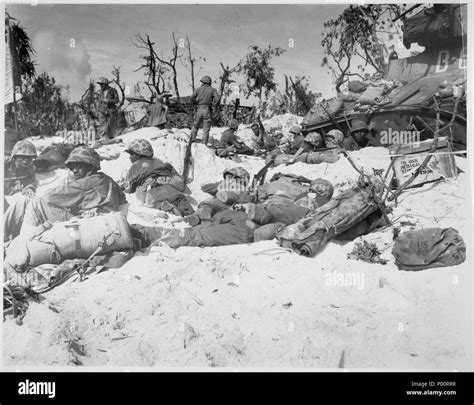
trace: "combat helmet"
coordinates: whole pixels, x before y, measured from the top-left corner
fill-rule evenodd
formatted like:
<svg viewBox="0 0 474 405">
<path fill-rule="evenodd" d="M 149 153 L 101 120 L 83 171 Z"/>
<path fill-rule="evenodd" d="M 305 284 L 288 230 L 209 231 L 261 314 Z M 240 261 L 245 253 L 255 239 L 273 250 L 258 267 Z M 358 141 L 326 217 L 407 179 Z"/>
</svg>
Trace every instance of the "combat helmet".
<svg viewBox="0 0 474 405">
<path fill-rule="evenodd" d="M 333 129 L 328 132 L 325 137 L 325 142 L 327 147 L 342 147 L 344 139 L 344 135 L 341 131 L 337 129 Z"/>
<path fill-rule="evenodd" d="M 228 123 L 229 128 L 233 129 L 237 129 L 239 125 L 239 122 L 235 119 L 231 119 Z"/>
<path fill-rule="evenodd" d="M 135 139 L 137 140 L 132 141 L 126 150 L 126 152 L 130 153 L 134 153 L 142 156 L 150 158 L 153 157 L 154 153 L 152 146 L 148 140 L 142 139 Z"/>
<path fill-rule="evenodd" d="M 309 143 L 314 146 L 318 146 L 322 144 L 323 142 L 323 138 L 321 134 L 317 132 L 311 132 L 305 137 L 305 141 L 308 143 Z"/>
<path fill-rule="evenodd" d="M 373 175 L 361 175 L 357 181 L 357 185 L 362 188 L 369 188 L 373 190 L 374 194 L 375 194 L 379 195 L 383 193 L 385 186 L 383 181 L 380 177 Z"/>
<path fill-rule="evenodd" d="M 101 77 L 95 82 L 99 84 L 103 84 L 108 85 L 110 83 L 108 79 L 105 77 Z"/>
<path fill-rule="evenodd" d="M 354 120 L 351 126 L 351 133 L 353 133 L 360 130 L 364 130 L 369 131 L 369 129 L 367 123 L 363 121 L 359 120 Z"/>
<path fill-rule="evenodd" d="M 314 192 L 316 195 L 316 200 L 319 207 L 327 203 L 331 199 L 334 192 L 334 187 L 330 182 L 322 178 L 318 178 L 312 181 L 309 188 L 310 192 Z"/>
<path fill-rule="evenodd" d="M 200 81 L 205 84 L 211 85 L 212 81 L 211 77 L 206 75 L 207 76 L 203 76 Z"/>
<path fill-rule="evenodd" d="M 223 176 L 225 178 L 227 174 L 230 174 L 234 177 L 242 180 L 247 184 L 250 180 L 250 175 L 247 170 L 242 167 L 234 167 L 224 171 Z"/>
<path fill-rule="evenodd" d="M 21 140 L 16 143 L 13 148 L 11 154 L 11 158 L 13 158 L 19 156 L 25 156 L 36 157 L 37 153 L 36 149 L 34 145 L 31 141 L 25 140 Z"/>
<path fill-rule="evenodd" d="M 68 168 L 71 163 L 85 163 L 99 170 L 101 169 L 100 162 L 100 157 L 98 153 L 93 149 L 86 147 L 81 146 L 73 149 L 65 163 Z"/>
</svg>

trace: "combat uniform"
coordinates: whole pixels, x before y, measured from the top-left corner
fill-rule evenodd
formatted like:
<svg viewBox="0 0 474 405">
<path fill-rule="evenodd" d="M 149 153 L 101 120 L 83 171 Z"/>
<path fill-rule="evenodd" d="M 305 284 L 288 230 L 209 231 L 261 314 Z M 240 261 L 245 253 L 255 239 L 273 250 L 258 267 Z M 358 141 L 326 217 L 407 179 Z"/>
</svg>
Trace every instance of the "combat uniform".
<svg viewBox="0 0 474 405">
<path fill-rule="evenodd" d="M 204 84 L 195 90 L 191 96 L 190 101 L 197 104 L 197 109 L 195 119 L 191 133 L 191 136 L 195 139 L 200 125 L 203 124 L 203 143 L 207 144 L 209 138 L 209 134 L 211 126 L 211 109 L 213 105 L 215 105 L 218 100 L 218 94 L 216 89 L 211 86 L 211 79 L 206 76 L 200 81 Z"/>
</svg>

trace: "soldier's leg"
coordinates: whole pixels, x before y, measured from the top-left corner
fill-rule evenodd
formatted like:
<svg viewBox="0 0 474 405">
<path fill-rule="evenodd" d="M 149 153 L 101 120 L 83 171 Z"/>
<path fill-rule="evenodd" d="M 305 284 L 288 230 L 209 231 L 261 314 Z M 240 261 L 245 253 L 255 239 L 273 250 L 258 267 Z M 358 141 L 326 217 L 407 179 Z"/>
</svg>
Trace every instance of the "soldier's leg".
<svg viewBox="0 0 474 405">
<path fill-rule="evenodd" d="M 203 144 L 207 144 L 209 140 L 209 134 L 211 126 L 211 116 L 209 108 L 205 108 L 203 116 Z"/>
<path fill-rule="evenodd" d="M 191 131 L 191 135 L 195 141 L 195 139 L 196 139 L 199 127 L 203 121 L 203 112 L 202 108 L 199 107 L 197 110 L 195 120 Z"/>
<path fill-rule="evenodd" d="M 98 140 L 101 139 L 105 139 L 107 138 L 107 134 L 108 124 L 107 115 L 99 111 L 97 115 L 97 132 L 96 136 Z"/>
</svg>

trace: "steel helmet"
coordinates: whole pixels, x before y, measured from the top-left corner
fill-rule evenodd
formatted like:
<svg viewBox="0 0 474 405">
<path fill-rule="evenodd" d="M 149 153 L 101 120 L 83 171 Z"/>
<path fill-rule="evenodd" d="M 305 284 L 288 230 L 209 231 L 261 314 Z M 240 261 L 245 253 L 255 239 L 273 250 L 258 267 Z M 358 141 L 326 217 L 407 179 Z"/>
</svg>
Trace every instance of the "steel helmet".
<svg viewBox="0 0 474 405">
<path fill-rule="evenodd" d="M 356 120 L 352 122 L 351 129 L 351 133 L 361 130 L 365 130 L 369 131 L 368 125 L 364 121 L 358 120 Z"/>
<path fill-rule="evenodd" d="M 290 128 L 289 132 L 293 134 L 300 134 L 301 130 L 301 127 L 299 125 L 295 125 Z"/>
<path fill-rule="evenodd" d="M 323 144 L 323 138 L 321 134 L 316 132 L 311 132 L 305 137 L 305 141 L 315 146 L 319 146 Z"/>
<path fill-rule="evenodd" d="M 36 157 L 37 153 L 36 149 L 34 145 L 31 141 L 25 140 L 21 140 L 16 143 L 13 148 L 11 154 L 11 158 L 14 158 L 16 156 L 27 156 Z"/>
<path fill-rule="evenodd" d="M 97 83 L 102 84 L 108 85 L 109 84 L 109 80 L 105 77 L 100 77 L 97 81 Z"/>
<path fill-rule="evenodd" d="M 327 202 L 331 199 L 334 192 L 334 188 L 332 184 L 328 181 L 324 179 L 320 178 L 317 178 L 310 183 L 310 188 L 309 186 L 310 191 L 316 193 L 318 197 L 324 198 Z"/>
<path fill-rule="evenodd" d="M 337 129 L 333 129 L 328 132 L 325 137 L 325 142 L 327 147 L 342 147 L 344 139 L 344 135 L 341 131 Z"/>
<path fill-rule="evenodd" d="M 244 180 L 247 184 L 250 179 L 250 175 L 247 170 L 242 167 L 233 167 L 235 168 L 231 168 L 224 171 L 223 176 L 225 178 L 227 174 L 231 174 L 233 177 L 238 178 Z"/>
<path fill-rule="evenodd" d="M 126 152 L 130 153 L 132 152 L 145 157 L 149 157 L 149 158 L 153 157 L 154 153 L 152 146 L 148 140 L 142 139 L 137 139 L 133 141 L 132 141 L 126 150 Z"/>
<path fill-rule="evenodd" d="M 212 81 L 211 77 L 209 76 L 203 76 L 200 81 L 205 84 L 211 85 Z"/>
<path fill-rule="evenodd" d="M 99 170 L 100 168 L 100 157 L 98 153 L 93 149 L 86 147 L 81 146 L 73 149 L 65 163 L 68 168 L 71 163 L 86 163 Z"/>
<path fill-rule="evenodd" d="M 239 122 L 235 119 L 231 119 L 228 123 L 229 128 L 233 129 L 237 129 L 239 125 Z"/>
<path fill-rule="evenodd" d="M 368 176 L 360 176 L 357 183 L 359 187 L 364 188 L 371 187 L 373 190 L 375 194 L 382 194 L 385 188 L 383 180 L 379 177 L 374 175 L 370 175 Z"/>
</svg>

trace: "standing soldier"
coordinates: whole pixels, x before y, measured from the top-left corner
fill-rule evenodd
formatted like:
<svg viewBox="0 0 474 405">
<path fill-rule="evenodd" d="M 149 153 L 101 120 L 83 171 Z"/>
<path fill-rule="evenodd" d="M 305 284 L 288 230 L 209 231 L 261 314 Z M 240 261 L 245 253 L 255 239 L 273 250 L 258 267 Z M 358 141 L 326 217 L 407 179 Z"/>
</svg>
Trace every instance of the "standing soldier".
<svg viewBox="0 0 474 405">
<path fill-rule="evenodd" d="M 164 97 L 161 95 L 157 95 L 154 102 L 148 109 L 149 116 L 148 123 L 148 127 L 156 127 L 159 129 L 165 129 L 167 122 L 167 115 L 168 107 L 164 103 Z"/>
<path fill-rule="evenodd" d="M 98 109 L 97 107 L 98 131 L 97 129 L 99 139 L 111 139 L 114 137 L 117 112 L 117 107 L 116 105 L 119 101 L 119 97 L 117 91 L 113 88 L 109 86 L 109 80 L 102 76 L 97 82 L 100 86 L 100 90 L 98 94 Z"/>
<path fill-rule="evenodd" d="M 191 96 L 190 101 L 197 104 L 197 110 L 195 119 L 191 133 L 191 138 L 194 139 L 196 138 L 199 126 L 203 123 L 203 135 L 202 142 L 207 145 L 209 138 L 209 133 L 211 126 L 211 108 L 218 102 L 218 94 L 216 89 L 211 86 L 212 81 L 209 76 L 204 76 L 200 81 L 203 83 L 201 87 L 197 88 Z"/>
</svg>

